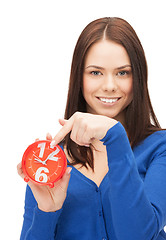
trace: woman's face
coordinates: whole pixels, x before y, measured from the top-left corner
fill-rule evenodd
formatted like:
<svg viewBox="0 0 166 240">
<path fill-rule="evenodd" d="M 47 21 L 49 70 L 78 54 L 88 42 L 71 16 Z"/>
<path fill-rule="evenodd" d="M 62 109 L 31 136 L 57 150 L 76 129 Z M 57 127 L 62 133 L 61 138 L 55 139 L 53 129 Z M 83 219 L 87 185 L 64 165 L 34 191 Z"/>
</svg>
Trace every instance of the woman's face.
<svg viewBox="0 0 166 240">
<path fill-rule="evenodd" d="M 96 114 L 104 115 L 115 119 L 123 123 L 124 121 L 124 110 L 131 102 L 133 97 L 133 93 L 132 86 L 133 88 L 132 70 L 130 60 L 128 55 L 125 49 L 122 45 L 116 43 L 108 40 L 101 40 L 91 46 L 85 58 L 83 77 L 83 95 L 87 104 L 87 112 L 91 113 Z"/>
</svg>

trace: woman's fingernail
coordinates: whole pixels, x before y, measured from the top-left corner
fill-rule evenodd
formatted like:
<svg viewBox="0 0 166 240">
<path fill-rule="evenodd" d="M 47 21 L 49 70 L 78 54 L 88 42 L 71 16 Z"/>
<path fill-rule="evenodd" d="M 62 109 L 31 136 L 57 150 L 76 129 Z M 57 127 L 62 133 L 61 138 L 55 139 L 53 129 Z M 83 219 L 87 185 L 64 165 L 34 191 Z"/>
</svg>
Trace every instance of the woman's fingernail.
<svg viewBox="0 0 166 240">
<path fill-rule="evenodd" d="M 55 140 L 52 140 L 50 144 L 50 147 L 53 148 L 56 146 Z"/>
<path fill-rule="evenodd" d="M 51 134 L 49 132 L 45 135 L 48 137 L 51 137 Z"/>
<path fill-rule="evenodd" d="M 67 170 L 67 173 L 69 176 L 70 172 L 71 174 L 72 168 L 69 167 Z"/>
</svg>

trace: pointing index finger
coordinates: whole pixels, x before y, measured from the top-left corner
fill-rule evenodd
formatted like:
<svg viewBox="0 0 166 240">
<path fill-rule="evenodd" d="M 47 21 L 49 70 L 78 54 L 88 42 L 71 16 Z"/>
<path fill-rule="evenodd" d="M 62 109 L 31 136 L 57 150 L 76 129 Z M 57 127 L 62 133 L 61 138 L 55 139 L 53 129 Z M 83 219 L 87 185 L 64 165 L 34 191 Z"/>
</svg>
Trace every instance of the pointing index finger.
<svg viewBox="0 0 166 240">
<path fill-rule="evenodd" d="M 72 116 L 68 121 L 67 119 L 64 125 L 60 130 L 55 136 L 52 141 L 50 146 L 53 147 L 63 140 L 66 135 L 72 130 L 73 122 Z"/>
</svg>

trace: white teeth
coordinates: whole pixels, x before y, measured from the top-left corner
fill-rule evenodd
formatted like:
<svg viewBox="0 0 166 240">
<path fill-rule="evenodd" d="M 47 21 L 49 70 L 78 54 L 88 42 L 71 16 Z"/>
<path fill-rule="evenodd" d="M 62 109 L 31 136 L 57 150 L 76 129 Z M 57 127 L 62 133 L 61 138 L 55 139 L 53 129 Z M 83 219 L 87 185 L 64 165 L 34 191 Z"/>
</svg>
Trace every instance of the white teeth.
<svg viewBox="0 0 166 240">
<path fill-rule="evenodd" d="M 117 99 L 119 98 L 110 99 L 112 98 L 99 98 L 102 102 L 109 103 L 113 103 L 119 100 Z"/>
</svg>

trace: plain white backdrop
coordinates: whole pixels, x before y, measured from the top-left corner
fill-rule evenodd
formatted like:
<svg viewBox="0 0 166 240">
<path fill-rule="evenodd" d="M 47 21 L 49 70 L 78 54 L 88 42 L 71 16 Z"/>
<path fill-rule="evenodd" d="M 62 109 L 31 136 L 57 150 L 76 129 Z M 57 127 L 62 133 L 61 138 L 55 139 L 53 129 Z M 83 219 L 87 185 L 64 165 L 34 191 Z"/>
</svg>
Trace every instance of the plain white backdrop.
<svg viewBox="0 0 166 240">
<path fill-rule="evenodd" d="M 66 100 L 72 55 L 77 40 L 81 32 L 86 25 L 93 20 L 101 17 L 110 16 L 116 16 L 126 19 L 135 29 L 144 47 L 149 67 L 149 89 L 152 103 L 159 121 L 162 127 L 166 128 L 165 100 L 166 72 L 166 63 L 165 59 L 166 53 L 166 42 L 165 25 L 166 21 L 165 8 L 165 1 L 142 0 L 138 1 L 128 0 L 111 1 L 105 0 L 76 1 L 72 0 L 68 1 L 44 0 L 1 0 L 0 3 L 0 158 L 0 200 L 1 236 L 6 240 L 10 239 L 17 240 L 19 239 L 23 218 L 25 189 L 26 184 L 17 174 L 16 166 L 21 160 L 24 151 L 28 145 L 34 142 L 35 138 L 45 139 L 46 132 L 50 132 L 54 136 L 59 129 L 58 118 L 63 117 Z"/>
</svg>

